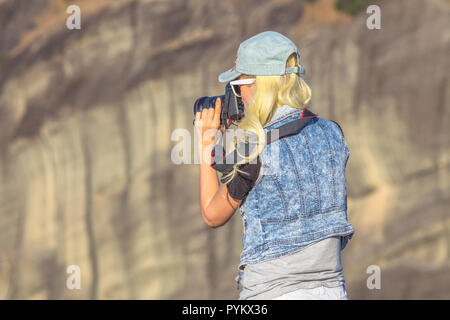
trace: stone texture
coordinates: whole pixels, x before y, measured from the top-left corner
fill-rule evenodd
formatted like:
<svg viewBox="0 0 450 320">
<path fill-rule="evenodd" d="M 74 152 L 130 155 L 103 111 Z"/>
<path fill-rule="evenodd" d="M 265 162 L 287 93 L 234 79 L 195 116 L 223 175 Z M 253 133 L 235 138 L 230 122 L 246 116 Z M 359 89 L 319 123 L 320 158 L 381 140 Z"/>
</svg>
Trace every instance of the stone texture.
<svg viewBox="0 0 450 320">
<path fill-rule="evenodd" d="M 450 157 L 449 54 L 449 1 L 378 1 L 382 14 L 382 30 L 368 30 L 365 25 L 366 13 L 362 13 L 348 23 L 326 25 L 305 34 L 301 23 L 306 2 L 302 1 L 228 1 L 212 0 L 130 1 L 75 1 L 82 9 L 82 30 L 65 29 L 65 4 L 61 1 L 41 1 L 40 6 L 21 0 L 1 0 L 0 15 L 3 27 L 0 31 L 0 49 L 5 55 L 0 65 L 0 296 L 9 299 L 60 299 L 236 299 L 238 294 L 234 280 L 241 247 L 242 223 L 237 213 L 223 228 L 211 229 L 202 222 L 199 205 L 198 165 L 174 165 L 170 160 L 172 146 L 171 133 L 178 128 L 185 128 L 192 133 L 192 107 L 196 96 L 221 94 L 224 88 L 217 81 L 217 74 L 233 65 L 239 42 L 263 30 L 277 30 L 291 37 L 300 48 L 313 94 L 311 109 L 321 116 L 338 121 L 344 130 L 351 154 L 348 165 L 349 218 L 356 228 L 355 236 L 342 254 L 349 298 L 448 298 L 450 254 L 449 173 Z M 382 268 L 382 290 L 368 290 L 366 267 L 376 264 Z M 70 265 L 81 266 L 81 290 L 66 290 L 66 268 Z"/>
</svg>

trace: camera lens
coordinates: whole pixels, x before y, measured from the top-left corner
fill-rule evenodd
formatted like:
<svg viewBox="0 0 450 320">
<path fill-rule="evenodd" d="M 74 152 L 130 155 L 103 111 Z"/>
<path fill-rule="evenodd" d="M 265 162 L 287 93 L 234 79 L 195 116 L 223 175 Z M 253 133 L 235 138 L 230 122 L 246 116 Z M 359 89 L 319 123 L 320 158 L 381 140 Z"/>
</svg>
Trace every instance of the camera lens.
<svg viewBox="0 0 450 320">
<path fill-rule="evenodd" d="M 215 108 L 215 104 L 216 100 L 219 96 L 215 96 L 209 97 L 210 96 L 205 96 L 196 100 L 196 101 L 194 105 L 194 115 L 198 112 L 202 112 L 203 110 L 204 109 Z"/>
<path fill-rule="evenodd" d="M 221 99 L 222 107 L 225 100 L 225 95 L 220 95 L 222 96 L 210 96 L 212 97 L 206 96 L 197 99 L 194 104 L 194 118 L 197 112 L 202 112 L 204 109 L 215 108 L 215 104 L 218 97 L 219 98 Z M 193 124 L 194 124 L 195 120 L 194 119 Z"/>
</svg>

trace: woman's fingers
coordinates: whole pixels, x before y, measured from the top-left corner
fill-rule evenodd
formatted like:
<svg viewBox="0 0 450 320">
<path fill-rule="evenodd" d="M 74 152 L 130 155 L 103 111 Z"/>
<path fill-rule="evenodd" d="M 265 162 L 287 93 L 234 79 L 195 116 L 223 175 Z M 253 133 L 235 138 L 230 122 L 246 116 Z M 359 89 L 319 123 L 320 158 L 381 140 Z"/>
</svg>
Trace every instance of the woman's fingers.
<svg viewBox="0 0 450 320">
<path fill-rule="evenodd" d="M 213 119 L 214 113 L 214 108 L 207 108 L 202 111 L 202 117 L 201 117 L 204 122 L 204 125 L 209 126 L 211 125 Z"/>
<path fill-rule="evenodd" d="M 215 104 L 215 106 L 214 119 L 213 119 L 215 124 L 220 124 L 221 106 L 221 99 L 219 98 L 217 98 Z"/>
<path fill-rule="evenodd" d="M 195 120 L 199 126 L 205 129 L 209 128 L 213 128 L 215 129 L 219 128 L 220 124 L 221 104 L 220 98 L 218 98 L 215 103 L 215 108 L 206 108 L 201 111 L 198 111 L 195 116 Z"/>
<path fill-rule="evenodd" d="M 208 117 L 209 109 L 206 108 L 202 110 L 201 120 L 202 122 L 202 127 L 206 128 L 208 124 Z"/>
<path fill-rule="evenodd" d="M 213 108 L 209 108 L 208 111 L 208 121 L 212 121 L 214 117 L 215 109 Z"/>
</svg>

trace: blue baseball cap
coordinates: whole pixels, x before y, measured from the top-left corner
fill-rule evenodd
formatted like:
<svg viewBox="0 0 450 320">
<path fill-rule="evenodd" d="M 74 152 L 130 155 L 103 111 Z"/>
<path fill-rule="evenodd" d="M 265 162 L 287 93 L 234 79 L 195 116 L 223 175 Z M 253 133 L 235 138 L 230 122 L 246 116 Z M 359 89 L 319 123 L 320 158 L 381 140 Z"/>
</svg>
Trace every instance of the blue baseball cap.
<svg viewBox="0 0 450 320">
<path fill-rule="evenodd" d="M 219 82 L 228 82 L 237 78 L 242 74 L 255 75 L 281 75 L 289 73 L 298 73 L 305 74 L 305 69 L 299 64 L 300 58 L 300 53 L 295 45 L 291 40 L 279 33 L 274 31 L 265 31 L 254 36 L 242 42 L 239 47 L 234 67 L 220 74 L 218 78 Z M 297 66 L 290 68 L 286 68 L 286 62 L 288 58 L 293 53 L 297 53 Z"/>
</svg>

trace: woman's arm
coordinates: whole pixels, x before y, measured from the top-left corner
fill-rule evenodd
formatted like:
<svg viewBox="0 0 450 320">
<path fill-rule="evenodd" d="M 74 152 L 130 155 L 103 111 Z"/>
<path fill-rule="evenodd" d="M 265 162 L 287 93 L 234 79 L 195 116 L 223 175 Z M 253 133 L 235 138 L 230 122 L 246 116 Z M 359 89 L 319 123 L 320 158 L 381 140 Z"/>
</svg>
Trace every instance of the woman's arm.
<svg viewBox="0 0 450 320">
<path fill-rule="evenodd" d="M 199 138 L 199 144 L 198 149 L 200 153 L 200 196 L 201 210 L 203 219 L 208 226 L 216 228 L 225 224 L 232 216 L 238 207 L 241 201 L 233 199 L 228 193 L 227 187 L 223 184 L 219 184 L 216 171 L 211 166 L 211 154 L 214 144 L 215 137 L 212 133 L 216 132 L 220 126 L 220 120 L 221 106 L 220 99 L 217 99 L 215 108 L 206 109 L 196 113 L 195 124 Z"/>
<path fill-rule="evenodd" d="M 219 184 L 216 172 L 208 163 L 202 163 L 200 170 L 200 196 L 202 216 L 207 225 L 215 228 L 224 225 L 231 217 L 239 206 L 242 201 L 233 199 L 229 194 L 225 184 Z M 206 150 L 213 149 L 211 147 Z"/>
</svg>

